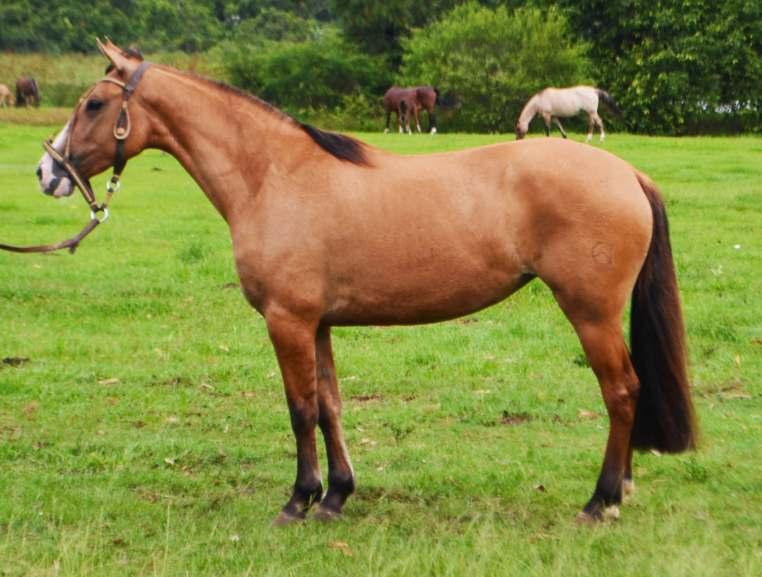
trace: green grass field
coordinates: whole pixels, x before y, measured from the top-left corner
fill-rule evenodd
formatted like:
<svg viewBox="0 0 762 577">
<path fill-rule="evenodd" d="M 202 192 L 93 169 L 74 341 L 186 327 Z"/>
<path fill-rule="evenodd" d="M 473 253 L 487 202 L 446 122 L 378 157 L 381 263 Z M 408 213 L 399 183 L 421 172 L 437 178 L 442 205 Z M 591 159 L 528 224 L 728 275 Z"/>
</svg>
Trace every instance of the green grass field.
<svg viewBox="0 0 762 577">
<path fill-rule="evenodd" d="M 654 138 L 611 134 L 604 147 L 652 175 L 666 197 L 688 331 L 694 392 L 703 436 L 699 451 L 681 456 L 636 455 L 636 494 L 617 521 L 593 527 L 577 527 L 573 517 L 593 491 L 609 425 L 595 379 L 585 364 L 577 339 L 546 288 L 536 281 L 500 305 L 459 321 L 416 327 L 336 329 L 334 344 L 345 405 L 345 427 L 359 487 L 340 522 L 273 529 L 268 525 L 288 496 L 295 469 L 295 451 L 277 366 L 261 320 L 238 291 L 226 225 L 174 159 L 151 150 L 129 163 L 109 222 L 87 239 L 76 255 L 32 256 L 0 253 L 0 574 L 4 576 L 495 576 L 749 576 L 762 574 L 762 299 L 762 138 Z M 0 123 L 0 242 L 32 243 L 57 241 L 75 232 L 88 219 L 84 202 L 77 196 L 56 202 L 40 195 L 34 174 L 42 140 L 53 128 Z M 409 153 L 454 149 L 504 140 L 513 136 L 439 135 L 435 137 L 367 134 L 358 136 L 384 148 Z M 93 180 L 100 193 L 105 176 Z"/>
</svg>

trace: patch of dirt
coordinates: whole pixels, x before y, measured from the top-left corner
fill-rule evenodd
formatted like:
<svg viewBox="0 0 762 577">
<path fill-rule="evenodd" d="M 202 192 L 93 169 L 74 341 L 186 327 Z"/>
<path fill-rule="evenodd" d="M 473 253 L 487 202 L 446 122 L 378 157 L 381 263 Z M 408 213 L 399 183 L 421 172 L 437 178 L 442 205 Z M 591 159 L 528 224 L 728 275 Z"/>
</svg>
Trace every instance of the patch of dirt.
<svg viewBox="0 0 762 577">
<path fill-rule="evenodd" d="M 367 395 L 355 395 L 349 396 L 350 400 L 362 403 L 377 402 L 383 401 L 383 397 L 378 394 L 369 394 Z"/>
<path fill-rule="evenodd" d="M 22 366 L 30 361 L 30 359 L 26 357 L 6 357 L 2 359 L 2 366 L 7 366 L 17 368 Z"/>
<path fill-rule="evenodd" d="M 500 420 L 500 424 L 507 425 L 518 425 L 522 424 L 531 420 L 532 418 L 529 414 L 524 412 L 516 413 L 512 413 L 504 409 Z"/>
</svg>

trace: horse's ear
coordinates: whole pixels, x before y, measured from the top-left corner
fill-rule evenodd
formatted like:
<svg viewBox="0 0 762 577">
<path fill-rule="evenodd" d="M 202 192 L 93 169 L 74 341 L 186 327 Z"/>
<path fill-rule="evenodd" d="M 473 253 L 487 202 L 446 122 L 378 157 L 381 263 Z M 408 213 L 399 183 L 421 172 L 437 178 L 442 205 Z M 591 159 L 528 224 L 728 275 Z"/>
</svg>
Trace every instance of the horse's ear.
<svg viewBox="0 0 762 577">
<path fill-rule="evenodd" d="M 105 44 L 98 38 L 95 39 L 99 50 L 114 66 L 119 72 L 123 73 L 131 70 L 135 65 L 131 63 L 129 57 L 125 56 L 122 50 L 109 39 L 107 38 Z"/>
</svg>

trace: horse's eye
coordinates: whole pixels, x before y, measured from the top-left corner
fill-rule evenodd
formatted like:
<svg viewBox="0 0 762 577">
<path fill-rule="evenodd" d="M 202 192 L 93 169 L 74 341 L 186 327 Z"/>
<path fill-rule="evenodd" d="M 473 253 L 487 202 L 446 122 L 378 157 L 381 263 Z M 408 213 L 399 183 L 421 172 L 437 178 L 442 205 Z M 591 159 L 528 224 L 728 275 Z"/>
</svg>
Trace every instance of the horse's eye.
<svg viewBox="0 0 762 577">
<path fill-rule="evenodd" d="M 86 110 L 90 112 L 96 111 L 100 109 L 102 107 L 103 103 L 102 101 L 95 99 L 89 99 L 86 104 Z"/>
</svg>

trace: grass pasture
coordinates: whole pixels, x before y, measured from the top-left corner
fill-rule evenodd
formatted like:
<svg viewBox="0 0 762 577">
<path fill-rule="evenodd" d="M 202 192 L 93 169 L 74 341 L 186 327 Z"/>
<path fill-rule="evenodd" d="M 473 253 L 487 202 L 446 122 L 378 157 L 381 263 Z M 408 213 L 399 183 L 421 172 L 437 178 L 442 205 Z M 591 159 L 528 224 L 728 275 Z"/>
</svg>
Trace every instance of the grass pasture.
<svg viewBox="0 0 762 577">
<path fill-rule="evenodd" d="M 295 452 L 277 366 L 262 321 L 239 294 L 225 223 L 173 159 L 151 150 L 129 163 L 109 221 L 83 243 L 76 255 L 0 255 L 0 576 L 443 576 L 749 576 L 762 574 L 762 383 L 762 138 L 653 138 L 611 134 L 604 146 L 650 174 L 666 196 L 688 331 L 694 394 L 703 435 L 700 451 L 682 456 L 636 455 L 636 494 L 617 521 L 594 527 L 576 527 L 573 517 L 592 492 L 606 439 L 607 419 L 594 377 L 584 361 L 578 341 L 547 290 L 537 280 L 505 302 L 464 319 L 432 326 L 334 329 L 334 346 L 345 406 L 344 423 L 359 487 L 340 522 L 271 529 L 269 523 L 287 498 L 295 468 Z M 75 233 L 88 217 L 81 197 L 52 201 L 38 193 L 34 172 L 42 141 L 54 128 L 0 123 L 0 242 L 47 243 Z M 362 134 L 373 144 L 405 153 L 453 149 L 514 138 L 509 136 Z M 93 180 L 96 191 L 103 191 L 104 176 Z"/>
</svg>

